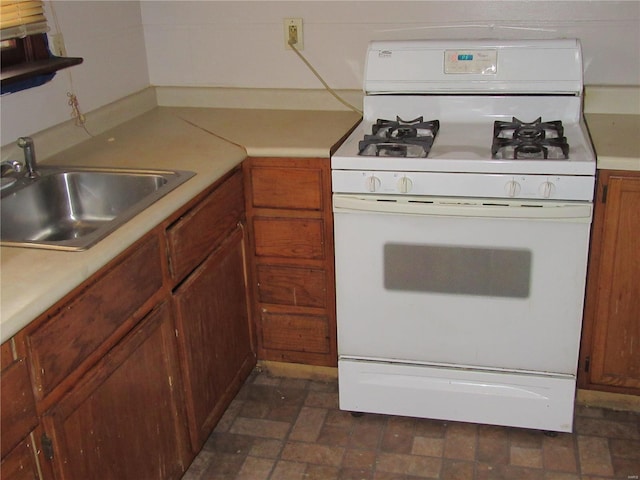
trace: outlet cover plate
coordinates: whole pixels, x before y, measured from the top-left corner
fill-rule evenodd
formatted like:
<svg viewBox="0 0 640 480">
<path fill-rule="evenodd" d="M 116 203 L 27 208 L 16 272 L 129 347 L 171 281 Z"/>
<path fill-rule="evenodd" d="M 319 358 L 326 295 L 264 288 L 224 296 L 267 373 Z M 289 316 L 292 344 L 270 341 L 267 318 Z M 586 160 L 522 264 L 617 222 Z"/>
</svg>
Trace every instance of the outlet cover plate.
<svg viewBox="0 0 640 480">
<path fill-rule="evenodd" d="M 294 25 L 297 29 L 298 33 L 298 41 L 295 45 L 298 50 L 303 50 L 304 48 L 303 23 L 303 19 L 290 17 L 291 18 L 284 18 L 283 25 L 285 48 L 290 50 L 292 49 L 288 42 L 289 38 L 289 27 Z"/>
</svg>

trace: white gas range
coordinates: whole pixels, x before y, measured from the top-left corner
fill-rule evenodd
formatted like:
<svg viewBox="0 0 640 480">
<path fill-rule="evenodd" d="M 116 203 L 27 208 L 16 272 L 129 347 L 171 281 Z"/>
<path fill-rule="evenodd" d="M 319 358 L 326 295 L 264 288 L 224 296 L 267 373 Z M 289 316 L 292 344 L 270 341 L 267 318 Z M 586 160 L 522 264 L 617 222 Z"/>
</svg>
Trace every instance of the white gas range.
<svg viewBox="0 0 640 480">
<path fill-rule="evenodd" d="M 331 158 L 335 230 L 340 406 L 345 410 L 428 417 L 563 431 L 571 430 L 595 171 L 595 157 L 582 114 L 582 56 L 577 39 L 516 41 L 410 41 L 372 42 L 368 48 L 365 71 L 364 119 Z"/>
</svg>

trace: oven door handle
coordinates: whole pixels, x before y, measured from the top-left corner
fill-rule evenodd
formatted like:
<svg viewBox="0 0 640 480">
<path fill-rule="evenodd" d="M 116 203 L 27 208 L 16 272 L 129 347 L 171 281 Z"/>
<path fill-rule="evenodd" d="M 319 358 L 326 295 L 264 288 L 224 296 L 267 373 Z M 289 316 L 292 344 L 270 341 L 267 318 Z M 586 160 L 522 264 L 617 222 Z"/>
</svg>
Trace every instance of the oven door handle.
<svg viewBox="0 0 640 480">
<path fill-rule="evenodd" d="M 585 202 L 568 203 L 554 202 L 517 201 L 497 199 L 462 199 L 423 197 L 371 196 L 333 194 L 333 209 L 335 213 L 362 212 L 390 214 L 429 215 L 442 216 L 471 217 L 510 218 L 518 219 L 561 220 L 579 222 L 590 222 L 592 217 L 592 204 Z"/>
</svg>

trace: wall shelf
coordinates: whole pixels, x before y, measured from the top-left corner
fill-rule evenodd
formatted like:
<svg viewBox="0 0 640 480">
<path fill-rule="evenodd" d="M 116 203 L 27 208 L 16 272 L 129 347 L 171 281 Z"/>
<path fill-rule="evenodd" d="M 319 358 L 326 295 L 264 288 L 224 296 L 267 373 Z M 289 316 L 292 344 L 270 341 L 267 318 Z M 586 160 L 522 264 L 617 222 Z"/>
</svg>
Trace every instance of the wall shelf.
<svg viewBox="0 0 640 480">
<path fill-rule="evenodd" d="M 5 88 L 16 83 L 30 80 L 41 76 L 53 74 L 59 70 L 83 63 L 83 59 L 78 57 L 61 57 L 51 56 L 50 58 L 34 61 L 13 66 L 9 66 L 2 69 L 0 73 L 1 86 L 4 94 Z"/>
</svg>

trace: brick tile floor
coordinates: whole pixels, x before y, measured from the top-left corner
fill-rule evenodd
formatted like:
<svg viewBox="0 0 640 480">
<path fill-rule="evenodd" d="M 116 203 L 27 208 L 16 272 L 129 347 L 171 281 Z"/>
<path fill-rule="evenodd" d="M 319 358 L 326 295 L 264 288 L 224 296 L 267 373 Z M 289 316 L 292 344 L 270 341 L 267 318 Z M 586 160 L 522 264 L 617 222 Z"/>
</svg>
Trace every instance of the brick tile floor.
<svg viewBox="0 0 640 480">
<path fill-rule="evenodd" d="M 577 407 L 573 434 L 559 434 L 553 438 L 537 431 L 505 427 L 369 414 L 357 418 L 338 409 L 337 381 L 316 381 L 275 377 L 257 370 L 249 377 L 182 480 L 416 480 L 420 479 L 481 480 L 559 480 L 638 479 L 640 475 L 640 414 L 595 408 Z"/>
</svg>

